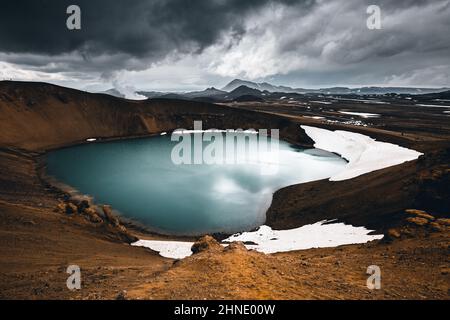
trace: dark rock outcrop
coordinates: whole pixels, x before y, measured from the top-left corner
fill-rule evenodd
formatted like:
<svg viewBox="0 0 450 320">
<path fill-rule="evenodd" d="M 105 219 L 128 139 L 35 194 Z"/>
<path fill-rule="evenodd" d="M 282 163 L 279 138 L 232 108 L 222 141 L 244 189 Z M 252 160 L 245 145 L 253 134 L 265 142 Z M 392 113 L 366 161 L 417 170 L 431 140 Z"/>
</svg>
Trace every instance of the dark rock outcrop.
<svg viewBox="0 0 450 320">
<path fill-rule="evenodd" d="M 223 248 L 219 243 L 219 242 L 212 237 L 208 235 L 205 235 L 196 241 L 191 248 L 191 251 L 195 254 L 205 251 L 213 250 L 214 251 L 222 250 Z"/>
<path fill-rule="evenodd" d="M 247 248 L 245 246 L 243 242 L 231 242 L 225 249 L 225 251 L 247 251 Z"/>
<path fill-rule="evenodd" d="M 109 223 L 114 226 L 119 226 L 120 224 L 119 220 L 113 213 L 111 207 L 107 205 L 103 205 L 102 208 L 105 217 L 105 221 Z"/>
<path fill-rule="evenodd" d="M 91 207 L 84 209 L 82 213 L 88 220 L 94 223 L 102 223 L 103 221 L 103 220 L 95 209 Z"/>
</svg>

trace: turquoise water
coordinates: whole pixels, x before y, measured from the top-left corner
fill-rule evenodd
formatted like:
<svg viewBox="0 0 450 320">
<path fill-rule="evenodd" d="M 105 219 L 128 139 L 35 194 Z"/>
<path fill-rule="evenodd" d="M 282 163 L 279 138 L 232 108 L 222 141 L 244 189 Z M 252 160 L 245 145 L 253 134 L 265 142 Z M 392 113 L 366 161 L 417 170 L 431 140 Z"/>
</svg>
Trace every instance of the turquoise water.
<svg viewBox="0 0 450 320">
<path fill-rule="evenodd" d="M 185 235 L 196 235 L 215 232 L 224 232 L 231 233 L 249 230 L 264 223 L 265 213 L 271 202 L 273 192 L 288 185 L 326 178 L 341 170 L 346 163 L 343 159 L 333 154 L 319 151 L 316 149 L 300 150 L 283 141 L 279 141 L 279 163 L 275 174 L 262 174 L 263 163 L 223 164 L 185 164 L 175 165 L 171 159 L 172 148 L 179 142 L 173 141 L 169 135 L 142 139 L 133 139 L 102 143 L 91 143 L 53 151 L 47 155 L 47 173 L 84 194 L 92 196 L 95 202 L 101 204 L 109 204 L 123 216 L 138 221 L 155 231 L 168 234 Z"/>
</svg>

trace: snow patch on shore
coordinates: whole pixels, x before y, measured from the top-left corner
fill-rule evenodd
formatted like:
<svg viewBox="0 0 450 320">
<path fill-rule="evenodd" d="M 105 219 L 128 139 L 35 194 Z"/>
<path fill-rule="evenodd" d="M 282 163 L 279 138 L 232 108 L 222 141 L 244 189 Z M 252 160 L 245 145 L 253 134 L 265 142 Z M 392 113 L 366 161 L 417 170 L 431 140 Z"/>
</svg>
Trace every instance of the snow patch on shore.
<svg viewBox="0 0 450 320">
<path fill-rule="evenodd" d="M 422 153 L 390 143 L 380 142 L 368 136 L 362 134 L 340 130 L 332 131 L 324 129 L 302 125 L 301 128 L 305 130 L 306 134 L 315 142 L 314 147 L 339 154 L 349 162 L 342 171 L 330 177 L 330 181 L 340 181 L 353 178 L 370 172 L 417 159 Z"/>
<path fill-rule="evenodd" d="M 272 230 L 269 226 L 263 225 L 256 231 L 237 234 L 231 236 L 223 241 L 223 246 L 227 246 L 227 243 L 238 241 L 255 243 L 253 244 L 245 244 L 246 248 L 268 254 L 273 253 L 314 248 L 334 247 L 342 245 L 365 243 L 371 241 L 383 238 L 383 235 L 367 235 L 372 231 L 362 227 L 356 227 L 342 223 L 328 223 L 325 221 L 321 221 L 314 224 L 306 225 L 298 228 L 286 230 Z M 169 258 L 181 259 L 192 255 L 191 248 L 194 242 L 147 240 L 139 240 L 131 245 L 146 247 L 158 252 L 161 256 Z"/>
<path fill-rule="evenodd" d="M 140 240 L 131 244 L 133 246 L 138 246 L 145 247 L 158 252 L 162 256 L 168 258 L 178 259 L 182 259 L 192 254 L 191 249 L 193 242 L 171 241 L 149 240 Z"/>
<path fill-rule="evenodd" d="M 450 108 L 450 106 L 445 105 L 441 105 L 427 104 L 417 104 L 414 106 L 426 107 L 430 107 L 445 108 Z"/>
<path fill-rule="evenodd" d="M 364 118 L 376 118 L 380 117 L 380 114 L 369 113 L 357 112 L 339 111 L 339 113 L 350 115 L 353 115 L 358 116 Z"/>
<path fill-rule="evenodd" d="M 321 221 L 316 223 L 289 230 L 272 230 L 269 226 L 263 225 L 257 231 L 251 232 L 245 232 L 241 234 L 234 235 L 224 240 L 224 242 L 231 242 L 236 241 L 257 243 L 245 245 L 249 249 L 253 249 L 267 254 L 272 253 L 315 248 L 334 247 L 342 245 L 364 243 L 383 238 L 383 235 L 367 235 L 372 231 L 362 227 L 356 227 L 342 223 L 330 223 L 326 224 L 326 221 Z"/>
<path fill-rule="evenodd" d="M 319 116 L 304 116 L 302 117 L 314 119 L 318 120 L 325 119 L 325 117 Z"/>
<path fill-rule="evenodd" d="M 311 103 L 315 103 L 322 104 L 331 105 L 332 103 L 333 102 L 325 101 L 308 101 Z"/>
</svg>

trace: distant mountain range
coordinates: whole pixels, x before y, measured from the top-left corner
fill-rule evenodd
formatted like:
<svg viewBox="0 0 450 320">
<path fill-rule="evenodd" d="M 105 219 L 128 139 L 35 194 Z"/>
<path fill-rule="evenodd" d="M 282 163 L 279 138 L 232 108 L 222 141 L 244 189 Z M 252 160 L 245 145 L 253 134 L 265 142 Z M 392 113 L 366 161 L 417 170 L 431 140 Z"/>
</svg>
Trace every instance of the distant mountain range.
<svg viewBox="0 0 450 320">
<path fill-rule="evenodd" d="M 210 102 L 233 101 L 257 101 L 274 98 L 279 98 L 286 94 L 290 96 L 310 94 L 315 95 L 373 95 L 396 94 L 403 94 L 420 95 L 437 93 L 450 90 L 449 88 L 425 88 L 403 87 L 363 87 L 357 88 L 339 87 L 335 87 L 315 89 L 295 88 L 273 85 L 267 82 L 259 83 L 243 80 L 235 79 L 221 89 L 211 87 L 202 91 L 186 92 L 169 92 L 147 91 L 137 91 L 136 93 L 151 99 L 159 98 L 162 99 L 178 99 L 204 101 Z M 114 96 L 124 98 L 124 94 L 113 88 L 103 92 Z"/>
<path fill-rule="evenodd" d="M 249 88 L 256 89 L 261 91 L 278 92 L 297 92 L 296 89 L 284 86 L 276 86 L 269 83 L 263 82 L 265 83 L 256 83 L 254 82 L 237 79 L 235 79 L 222 88 L 223 91 L 230 92 L 241 86 L 245 86 Z"/>
<path fill-rule="evenodd" d="M 263 91 L 293 93 L 311 93 L 334 94 L 386 94 L 390 93 L 403 94 L 422 94 L 440 92 L 450 90 L 449 88 L 425 88 L 403 87 L 363 87 L 357 88 L 339 87 L 335 87 L 315 89 L 295 88 L 284 86 L 276 86 L 269 83 L 257 83 L 245 80 L 235 79 L 226 85 L 222 90 L 229 92 L 241 86 L 245 86 L 254 89 Z"/>
<path fill-rule="evenodd" d="M 213 87 L 207 89 L 203 91 L 191 92 L 184 95 L 192 98 L 207 97 L 222 95 L 227 94 L 227 91 L 225 90 L 219 90 Z"/>
</svg>

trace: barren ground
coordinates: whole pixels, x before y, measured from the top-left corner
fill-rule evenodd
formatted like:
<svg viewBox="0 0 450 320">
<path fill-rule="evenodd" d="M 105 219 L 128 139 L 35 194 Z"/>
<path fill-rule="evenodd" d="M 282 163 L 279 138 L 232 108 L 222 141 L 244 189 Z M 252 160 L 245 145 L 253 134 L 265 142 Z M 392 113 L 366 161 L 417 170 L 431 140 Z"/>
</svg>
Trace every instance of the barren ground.
<svg viewBox="0 0 450 320">
<path fill-rule="evenodd" d="M 303 105 L 290 105 L 277 102 L 258 104 L 247 103 L 222 106 L 180 101 L 132 102 L 103 95 L 93 95 L 47 85 L 0 82 L 0 89 L 0 287 L 0 299 L 114 299 L 123 290 L 127 290 L 127 297 L 139 299 L 317 299 L 449 299 L 449 228 L 436 231 L 427 226 L 412 226 L 406 221 L 405 208 L 423 209 L 437 218 L 449 218 L 450 132 L 449 117 L 436 108 L 405 107 L 400 100 L 384 105 L 339 102 L 332 106 L 314 105 L 309 110 Z M 92 223 L 80 215 L 55 212 L 57 204 L 68 199 L 67 195 L 49 185 L 40 178 L 39 156 L 48 149 L 81 142 L 88 137 L 112 138 L 149 135 L 191 125 L 193 120 L 203 120 L 211 127 L 282 128 L 281 136 L 288 141 L 302 145 L 312 145 L 299 127 L 300 123 L 332 129 L 346 129 L 367 134 L 380 140 L 399 144 L 426 153 L 422 159 L 339 183 L 320 181 L 285 188 L 277 192 L 268 214 L 268 224 L 276 228 L 294 227 L 326 218 L 335 218 L 358 225 L 365 225 L 387 234 L 389 229 L 413 228 L 390 242 L 385 241 L 323 249 L 314 249 L 269 255 L 247 251 L 239 246 L 227 251 L 210 249 L 178 262 L 164 258 L 147 249 L 132 247 L 125 243 L 116 229 L 104 223 Z M 302 116 L 329 116 L 340 121 L 348 121 L 350 117 L 331 110 L 342 109 L 382 114 L 380 118 L 368 120 L 370 127 L 327 122 Z M 82 273 L 82 290 L 71 291 L 66 288 L 66 267 L 72 264 L 80 265 Z M 382 273 L 382 289 L 370 291 L 366 288 L 367 266 L 379 265 Z M 129 228 L 129 232 L 145 237 L 159 238 L 155 235 L 142 234 L 142 230 Z"/>
</svg>

